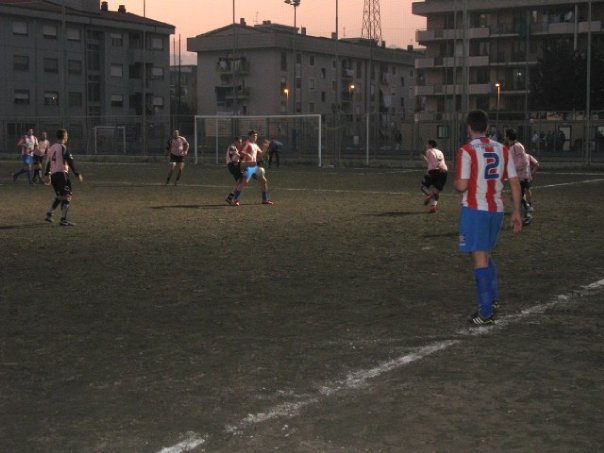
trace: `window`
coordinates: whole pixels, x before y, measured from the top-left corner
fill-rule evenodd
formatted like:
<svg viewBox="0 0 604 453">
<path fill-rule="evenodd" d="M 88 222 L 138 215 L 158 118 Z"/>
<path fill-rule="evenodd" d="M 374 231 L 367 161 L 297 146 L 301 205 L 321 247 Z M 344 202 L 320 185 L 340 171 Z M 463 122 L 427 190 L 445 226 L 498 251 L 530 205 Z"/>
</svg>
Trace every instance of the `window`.
<svg viewBox="0 0 604 453">
<path fill-rule="evenodd" d="M 82 62 L 79 60 L 68 60 L 67 65 L 69 75 L 77 75 L 82 74 Z"/>
<path fill-rule="evenodd" d="M 29 90 L 25 89 L 15 89 L 14 92 L 14 104 L 28 105 L 30 102 L 30 95 Z"/>
<path fill-rule="evenodd" d="M 68 103 L 69 107 L 82 107 L 83 104 L 82 99 L 83 101 L 83 96 L 81 92 L 69 92 L 68 95 Z"/>
<path fill-rule="evenodd" d="M 327 92 L 323 91 L 321 93 L 321 100 L 322 102 L 326 102 L 326 93 Z"/>
<path fill-rule="evenodd" d="M 281 71 L 286 71 L 287 69 L 287 53 L 284 51 L 282 51 L 281 54 L 280 63 L 280 67 Z"/>
<path fill-rule="evenodd" d="M 111 45 L 114 47 L 123 47 L 123 35 L 120 33 L 111 33 L 110 35 Z"/>
<path fill-rule="evenodd" d="M 321 68 L 321 77 L 322 79 L 326 79 L 326 68 Z"/>
<path fill-rule="evenodd" d="M 57 39 L 57 27 L 54 25 L 43 25 L 42 28 L 42 33 L 45 38 Z"/>
<path fill-rule="evenodd" d="M 357 78 L 361 78 L 362 76 L 362 65 L 361 61 L 357 61 L 356 64 L 356 76 Z"/>
<path fill-rule="evenodd" d="M 24 55 L 14 55 L 13 58 L 13 67 L 14 71 L 28 71 L 29 69 L 29 57 Z"/>
<path fill-rule="evenodd" d="M 123 107 L 124 103 L 124 100 L 123 95 L 111 95 L 111 107 L 117 107 L 119 108 Z"/>
<path fill-rule="evenodd" d="M 47 91 L 45 92 L 44 93 L 44 105 L 59 105 L 59 97 L 58 92 L 54 91 Z"/>
<path fill-rule="evenodd" d="M 129 33 L 129 47 L 132 49 L 141 49 L 142 47 L 142 34 L 137 32 L 131 32 L 133 33 Z"/>
<path fill-rule="evenodd" d="M 122 78 L 123 76 L 123 65 L 119 64 L 111 64 L 110 73 L 111 77 L 115 77 Z"/>
<path fill-rule="evenodd" d="M 156 50 L 162 50 L 164 47 L 164 43 L 163 39 L 158 37 L 155 37 L 151 39 L 151 49 Z"/>
<path fill-rule="evenodd" d="M 302 54 L 298 53 L 296 55 L 296 64 L 302 64 Z"/>
<path fill-rule="evenodd" d="M 309 58 L 309 64 L 310 66 L 314 66 L 315 64 L 315 57 L 314 55 L 310 55 Z"/>
<path fill-rule="evenodd" d="M 315 80 L 316 79 L 312 78 L 308 80 L 308 87 L 310 90 L 314 90 L 315 88 Z"/>
<path fill-rule="evenodd" d="M 163 97 L 158 96 L 154 96 L 152 100 L 152 106 L 154 110 L 160 110 L 164 108 L 164 101 Z"/>
<path fill-rule="evenodd" d="M 400 79 L 401 85 L 401 87 L 404 87 L 405 85 L 405 77 L 401 77 Z"/>
<path fill-rule="evenodd" d="M 152 79 L 157 80 L 163 80 L 164 78 L 164 68 L 160 67 L 153 67 L 151 71 L 151 75 Z"/>
<path fill-rule="evenodd" d="M 53 73 L 57 73 L 58 71 L 58 59 L 54 58 L 44 58 L 43 61 L 43 68 L 44 72 Z"/>
<path fill-rule="evenodd" d="M 17 22 L 13 22 L 12 26 L 13 34 L 18 35 L 28 35 L 28 26 L 26 22 L 15 21 Z"/>
<path fill-rule="evenodd" d="M 309 105 L 309 113 L 315 113 L 315 104 L 314 102 L 310 102 Z"/>
<path fill-rule="evenodd" d="M 77 28 L 68 28 L 67 31 L 67 39 L 71 41 L 81 41 L 81 30 Z"/>
</svg>

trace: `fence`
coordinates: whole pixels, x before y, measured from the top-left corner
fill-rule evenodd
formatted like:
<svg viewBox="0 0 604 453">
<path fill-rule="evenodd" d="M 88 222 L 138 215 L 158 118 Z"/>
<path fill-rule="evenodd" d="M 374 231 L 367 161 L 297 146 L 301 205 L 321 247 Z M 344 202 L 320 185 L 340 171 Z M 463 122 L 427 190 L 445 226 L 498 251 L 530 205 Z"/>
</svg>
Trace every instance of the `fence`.
<svg viewBox="0 0 604 453">
<path fill-rule="evenodd" d="M 456 113 L 431 120 L 391 122 L 380 114 L 325 115 L 323 119 L 321 152 L 324 165 L 407 165 L 411 162 L 420 162 L 417 158 L 428 139 L 435 139 L 450 160 L 454 159 L 456 151 L 466 138 L 462 115 Z M 151 115 L 145 118 L 138 116 L 70 117 L 63 126 L 56 117 L 0 118 L 0 155 L 8 156 L 17 154 L 16 142 L 31 127 L 37 134 L 46 130 L 52 142 L 57 128 L 64 126 L 70 133 L 70 149 L 77 155 L 148 156 L 159 156 L 165 153 L 166 142 L 172 129 L 177 129 L 194 144 L 194 115 L 172 116 Z M 528 120 L 521 115 L 501 113 L 491 118 L 491 123 L 500 137 L 505 129 L 511 127 L 518 131 L 519 140 L 541 161 L 561 162 L 576 165 L 604 164 L 604 111 L 593 112 L 589 124 L 580 112 L 547 113 L 543 112 L 530 113 Z M 201 163 L 214 163 L 216 154 L 215 141 L 210 138 L 197 149 Z M 286 143 L 282 155 L 284 162 L 305 160 L 304 153 L 287 153 L 287 149 L 295 149 L 295 143 Z"/>
</svg>

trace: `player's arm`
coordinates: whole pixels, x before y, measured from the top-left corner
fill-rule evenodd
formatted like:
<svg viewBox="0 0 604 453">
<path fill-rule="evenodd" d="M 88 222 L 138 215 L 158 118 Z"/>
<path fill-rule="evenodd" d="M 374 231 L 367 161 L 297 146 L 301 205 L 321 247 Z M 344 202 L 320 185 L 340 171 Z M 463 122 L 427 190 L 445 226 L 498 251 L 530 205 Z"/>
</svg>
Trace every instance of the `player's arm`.
<svg viewBox="0 0 604 453">
<path fill-rule="evenodd" d="M 182 137 L 183 145 L 183 150 L 184 154 L 187 154 L 189 150 L 190 146 L 187 140 L 183 138 Z"/>
<path fill-rule="evenodd" d="M 83 174 L 79 173 L 75 166 L 75 163 L 73 157 L 69 151 L 65 148 L 63 150 L 63 158 L 65 162 L 69 165 L 69 167 L 73 172 L 76 176 L 80 182 L 83 182 Z"/>
<path fill-rule="evenodd" d="M 456 176 L 454 182 L 454 186 L 457 191 L 461 193 L 465 192 L 469 186 L 469 179 L 464 172 L 463 168 L 471 163 L 468 153 L 463 150 L 463 148 L 458 151 L 456 170 Z"/>
</svg>

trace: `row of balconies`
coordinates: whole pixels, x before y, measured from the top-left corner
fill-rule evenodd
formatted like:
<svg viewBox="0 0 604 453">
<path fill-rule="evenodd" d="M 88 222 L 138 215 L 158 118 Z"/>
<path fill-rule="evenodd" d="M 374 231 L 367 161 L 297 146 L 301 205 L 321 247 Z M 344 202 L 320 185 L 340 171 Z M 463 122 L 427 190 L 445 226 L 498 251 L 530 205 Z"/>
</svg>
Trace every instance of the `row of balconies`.
<svg viewBox="0 0 604 453">
<path fill-rule="evenodd" d="M 531 65 L 537 64 L 537 59 L 527 60 L 526 53 L 522 52 L 500 52 L 492 56 L 472 56 L 467 58 L 467 67 L 481 67 L 497 65 L 503 66 Z M 415 69 L 451 68 L 456 67 L 462 67 L 464 64 L 464 57 L 439 57 L 433 57 L 417 58 L 415 64 Z"/>
<path fill-rule="evenodd" d="M 450 96 L 463 93 L 463 84 L 431 84 L 433 85 L 415 86 L 414 91 L 415 96 Z M 488 83 L 470 83 L 468 86 L 468 95 L 492 95 L 497 93 L 493 83 Z M 516 95 L 525 94 L 529 91 L 522 89 L 509 89 L 505 90 L 505 95 Z"/>
<path fill-rule="evenodd" d="M 486 27 L 468 28 L 467 33 L 467 39 L 483 39 L 492 37 L 511 36 L 524 36 L 527 31 L 527 27 L 524 23 L 519 25 L 497 25 L 490 27 Z M 533 24 L 528 27 L 529 34 L 564 34 L 587 33 L 590 29 L 590 22 L 585 21 L 576 23 L 570 22 L 543 24 Z M 421 44 L 432 41 L 453 40 L 461 40 L 464 36 L 464 32 L 463 28 L 458 28 L 454 29 L 442 29 L 420 30 L 416 31 L 416 40 Z M 591 22 L 591 32 L 599 32 L 603 31 L 601 20 L 595 20 Z"/>
</svg>

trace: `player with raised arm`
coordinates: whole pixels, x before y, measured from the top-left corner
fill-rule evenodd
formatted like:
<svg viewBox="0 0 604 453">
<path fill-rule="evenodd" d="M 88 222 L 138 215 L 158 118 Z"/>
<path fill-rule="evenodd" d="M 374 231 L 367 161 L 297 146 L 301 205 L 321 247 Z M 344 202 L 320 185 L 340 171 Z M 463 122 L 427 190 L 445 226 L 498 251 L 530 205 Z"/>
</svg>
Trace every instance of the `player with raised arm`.
<svg viewBox="0 0 604 453">
<path fill-rule="evenodd" d="M 499 299 L 498 283 L 496 265 L 490 254 L 496 244 L 498 236 L 504 217 L 504 205 L 502 197 L 504 181 L 508 180 L 512 192 L 513 210 L 511 217 L 511 223 L 514 233 L 522 231 L 521 207 L 521 193 L 520 184 L 510 152 L 504 145 L 486 136 L 488 117 L 484 111 L 476 110 L 468 113 L 466 123 L 470 141 L 458 150 L 455 185 L 456 190 L 462 194 L 462 205 L 459 223 L 459 251 L 472 254 L 475 286 L 479 310 L 471 316 L 470 322 L 476 326 L 494 324 L 493 305 L 498 303 Z"/>
<path fill-rule="evenodd" d="M 178 171 L 173 185 L 177 185 L 184 169 L 184 162 L 189 150 L 189 144 L 187 140 L 179 134 L 179 130 L 174 130 L 171 137 L 168 141 L 167 146 L 167 155 L 169 155 L 169 169 L 165 185 L 169 184 L 173 172 L 176 167 L 178 167 Z"/>
<path fill-rule="evenodd" d="M 45 220 L 51 223 L 53 222 L 53 211 L 61 204 L 61 211 L 60 226 L 73 226 L 74 224 L 67 219 L 68 212 L 72 198 L 72 185 L 69 176 L 69 171 L 72 170 L 80 182 L 83 182 L 83 175 L 77 171 L 74 162 L 73 157 L 67 149 L 66 144 L 68 140 L 68 132 L 64 129 L 59 129 L 56 134 L 57 142 L 48 148 L 45 176 L 50 179 L 47 183 L 51 184 L 55 192 L 55 198 L 47 212 Z"/>
</svg>

